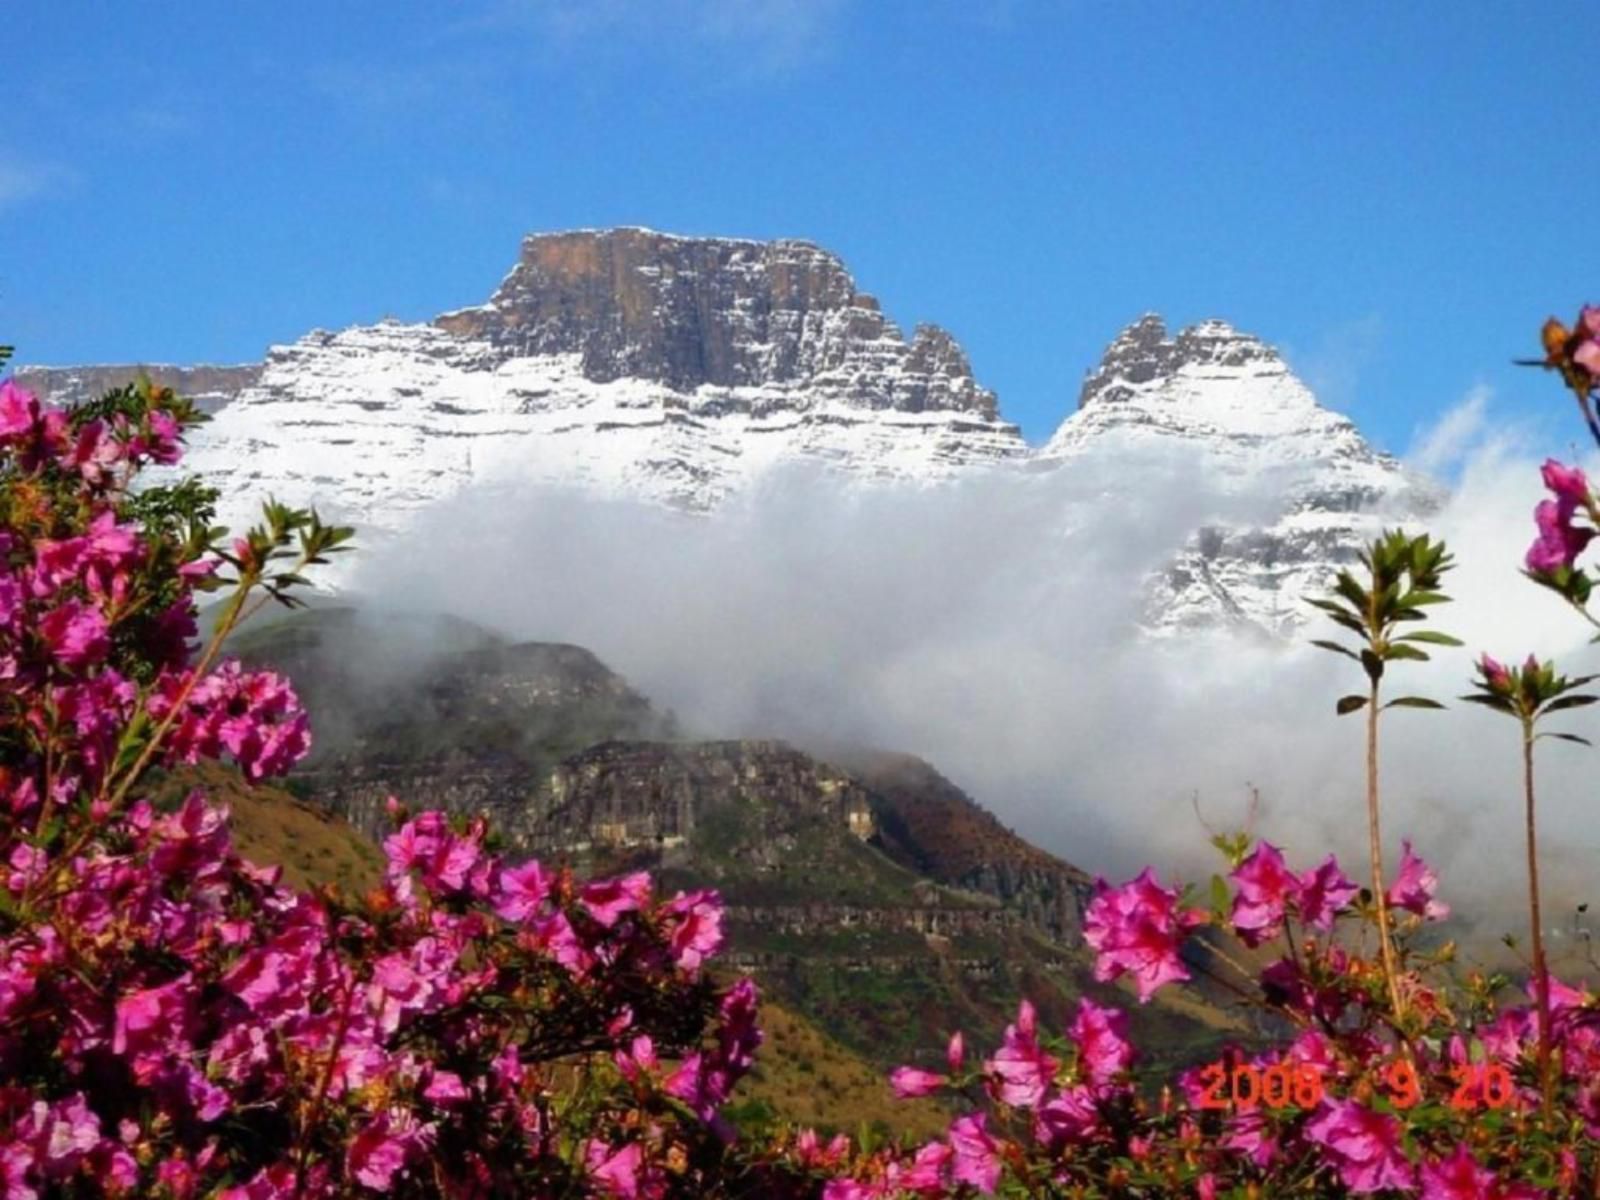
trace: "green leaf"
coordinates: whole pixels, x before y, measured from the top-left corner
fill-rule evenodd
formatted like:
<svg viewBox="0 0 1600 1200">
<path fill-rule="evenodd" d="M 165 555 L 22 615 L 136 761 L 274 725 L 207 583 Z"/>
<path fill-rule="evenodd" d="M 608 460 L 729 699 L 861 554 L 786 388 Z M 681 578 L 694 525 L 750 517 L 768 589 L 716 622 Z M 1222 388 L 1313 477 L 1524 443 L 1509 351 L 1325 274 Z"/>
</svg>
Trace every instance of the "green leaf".
<svg viewBox="0 0 1600 1200">
<path fill-rule="evenodd" d="M 1582 694 L 1562 696 L 1550 702 L 1543 707 L 1540 714 L 1553 712 L 1561 710 L 1586 706 L 1597 702 L 1600 698 L 1592 695 Z"/>
<path fill-rule="evenodd" d="M 1465 702 L 1476 703 L 1489 707 L 1501 712 L 1510 713 L 1514 712 L 1509 699 L 1497 695 L 1480 693 L 1459 696 L 1458 699 Z"/>
<path fill-rule="evenodd" d="M 1394 642 L 1385 647 L 1383 658 L 1387 660 L 1397 660 L 1430 661 L 1430 657 L 1423 651 L 1412 646 Z"/>
<path fill-rule="evenodd" d="M 1547 737 L 1581 744 L 1587 747 L 1592 747 L 1592 742 L 1587 739 L 1580 736 L 1566 733 L 1552 732 L 1536 735 L 1539 737 Z"/>
<path fill-rule="evenodd" d="M 1226 881 L 1220 874 L 1213 874 L 1210 883 L 1211 911 L 1218 916 L 1219 920 L 1226 919 L 1231 907 L 1231 893 Z"/>
<path fill-rule="evenodd" d="M 1355 661 L 1360 661 L 1359 656 L 1353 651 L 1344 646 L 1332 641 L 1318 639 L 1314 639 L 1309 643 L 1313 646 L 1334 652 L 1345 656 Z"/>
<path fill-rule="evenodd" d="M 1382 708 L 1403 707 L 1429 709 L 1444 709 L 1446 706 L 1439 702 L 1428 698 L 1417 696 L 1404 696 L 1392 700 L 1383 705 Z"/>
<path fill-rule="evenodd" d="M 1364 649 L 1360 653 L 1360 658 L 1367 675 L 1372 681 L 1377 682 L 1383 676 L 1383 662 L 1372 650 Z"/>
<path fill-rule="evenodd" d="M 1398 599 L 1397 605 L 1403 608 L 1412 608 L 1451 602 L 1451 597 L 1437 592 L 1421 590 L 1414 590 L 1403 595 Z"/>
<path fill-rule="evenodd" d="M 1368 704 L 1368 697 L 1360 695 L 1351 694 L 1340 698 L 1336 704 L 1336 715 L 1345 715 L 1359 710 Z"/>
<path fill-rule="evenodd" d="M 1395 640 L 1405 642 L 1414 642 L 1455 647 L 1463 646 L 1464 642 L 1457 638 L 1439 631 L 1427 630 L 1403 635 Z"/>
<path fill-rule="evenodd" d="M 1335 586 L 1336 592 L 1345 598 L 1357 612 L 1365 612 L 1369 602 L 1369 595 L 1348 572 L 1341 572 L 1336 581 Z"/>
</svg>

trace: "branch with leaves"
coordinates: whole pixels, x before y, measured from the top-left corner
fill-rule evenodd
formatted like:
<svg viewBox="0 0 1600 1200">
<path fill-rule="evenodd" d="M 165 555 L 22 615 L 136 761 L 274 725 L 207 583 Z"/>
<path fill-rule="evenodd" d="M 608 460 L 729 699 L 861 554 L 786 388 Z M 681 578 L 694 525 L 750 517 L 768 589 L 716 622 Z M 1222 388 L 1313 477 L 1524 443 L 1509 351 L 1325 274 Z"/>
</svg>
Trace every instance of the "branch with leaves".
<svg viewBox="0 0 1600 1200">
<path fill-rule="evenodd" d="M 1376 906 L 1385 975 L 1397 1019 L 1405 1012 L 1393 947 L 1383 875 L 1378 760 L 1378 716 L 1384 710 L 1397 707 L 1436 709 L 1445 707 L 1433 699 L 1409 694 L 1381 703 L 1381 685 L 1388 665 L 1400 661 L 1430 661 L 1422 645 L 1459 646 L 1463 643 L 1449 634 L 1427 628 L 1401 632 L 1428 619 L 1427 608 L 1451 600 L 1439 589 L 1441 576 L 1455 565 L 1444 544 L 1425 534 L 1410 537 L 1401 530 L 1387 531 L 1363 550 L 1359 558 L 1367 577 L 1364 583 L 1348 570 L 1339 571 L 1331 596 L 1308 601 L 1359 639 L 1354 648 L 1336 641 L 1316 639 L 1312 644 L 1360 663 L 1368 681 L 1368 692 L 1348 694 L 1337 701 L 1336 712 L 1341 715 L 1367 710 L 1366 789 L 1373 902 Z"/>
</svg>

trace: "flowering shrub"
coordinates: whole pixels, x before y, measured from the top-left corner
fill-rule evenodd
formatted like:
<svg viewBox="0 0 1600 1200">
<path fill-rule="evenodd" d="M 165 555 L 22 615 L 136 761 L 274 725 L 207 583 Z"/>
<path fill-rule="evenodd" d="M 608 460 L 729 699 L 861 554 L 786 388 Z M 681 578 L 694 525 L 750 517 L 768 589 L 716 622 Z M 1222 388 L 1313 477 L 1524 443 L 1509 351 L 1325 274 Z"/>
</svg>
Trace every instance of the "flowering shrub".
<svg viewBox="0 0 1600 1200">
<path fill-rule="evenodd" d="M 88 1195 L 255 1200 L 305 1196 L 716 1195 L 742 1177 L 719 1109 L 759 1046 L 754 986 L 743 980 L 721 991 L 703 968 L 722 942 L 720 902 L 712 892 L 657 896 L 647 875 L 591 882 L 491 854 L 483 826 L 397 812 L 384 883 L 366 897 L 297 893 L 231 851 L 225 814 L 196 791 L 165 812 L 147 797 L 153 775 L 177 765 L 227 757 L 252 781 L 283 773 L 308 751 L 311 731 L 289 681 L 218 659 L 223 638 L 262 599 L 293 603 L 304 570 L 341 548 L 349 533 L 270 502 L 262 525 L 224 546 L 209 524 L 211 494 L 195 483 L 135 492 L 130 485 L 143 464 L 176 462 L 193 408 L 145 384 L 72 411 L 47 407 L 9 381 L 0 384 L 0 1149 L 0 1195 L 9 1200 Z M 195 591 L 225 589 L 213 640 L 196 652 Z"/>
</svg>

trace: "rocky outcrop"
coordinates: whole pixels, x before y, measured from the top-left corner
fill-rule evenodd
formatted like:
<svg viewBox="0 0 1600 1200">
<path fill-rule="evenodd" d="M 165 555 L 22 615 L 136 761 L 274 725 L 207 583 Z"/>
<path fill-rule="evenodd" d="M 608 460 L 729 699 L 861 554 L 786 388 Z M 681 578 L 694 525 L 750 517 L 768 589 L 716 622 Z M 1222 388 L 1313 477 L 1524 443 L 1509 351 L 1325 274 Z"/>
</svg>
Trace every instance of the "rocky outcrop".
<svg viewBox="0 0 1600 1200">
<path fill-rule="evenodd" d="M 827 756 L 843 765 L 871 791 L 880 834 L 878 843 L 893 859 L 946 886 L 989 897 L 1057 943 L 1076 944 L 1081 935 L 1083 914 L 1093 889 L 1087 873 L 1033 845 L 1010 830 L 931 765 L 914 756 L 860 748 L 834 748 Z"/>
<path fill-rule="evenodd" d="M 703 389 L 805 388 L 803 397 L 785 397 L 781 407 L 835 400 L 860 408 L 971 413 L 987 422 L 997 419 L 995 396 L 975 383 L 965 356 L 945 331 L 920 325 L 909 344 L 883 314 L 875 297 L 861 293 L 839 259 L 809 242 L 680 237 L 642 229 L 623 228 L 531 236 L 524 240 L 519 261 L 485 305 L 443 315 L 433 324 L 457 336 L 490 343 L 503 359 L 577 354 L 584 378 L 601 383 L 627 378 L 653 381 L 683 394 Z"/>
<path fill-rule="evenodd" d="M 720 741 L 679 743 L 609 741 L 558 763 L 522 832 L 532 849 L 551 851 L 587 850 L 597 845 L 615 847 L 692 845 L 711 811 L 738 806 L 745 845 L 716 848 L 737 855 L 756 868 L 771 867 L 804 828 L 817 825 L 861 837 L 871 836 L 871 802 L 867 791 L 852 777 L 780 741 Z"/>
<path fill-rule="evenodd" d="M 100 398 L 105 392 L 123 387 L 145 374 L 157 388 L 170 388 L 181 395 L 193 399 L 202 412 L 214 413 L 226 406 L 243 390 L 259 381 L 262 368 L 259 364 L 220 366 L 178 366 L 159 364 L 133 364 L 66 367 L 22 366 L 15 371 L 17 382 L 42 398 L 57 404 L 74 405 Z"/>
</svg>

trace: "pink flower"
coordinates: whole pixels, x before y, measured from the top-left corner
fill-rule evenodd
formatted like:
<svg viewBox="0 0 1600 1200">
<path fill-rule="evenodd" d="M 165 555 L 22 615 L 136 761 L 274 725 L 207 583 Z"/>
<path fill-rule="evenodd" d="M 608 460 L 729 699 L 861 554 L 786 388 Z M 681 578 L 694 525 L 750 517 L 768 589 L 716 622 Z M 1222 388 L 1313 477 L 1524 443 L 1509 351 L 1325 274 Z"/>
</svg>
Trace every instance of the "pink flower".
<svg viewBox="0 0 1600 1200">
<path fill-rule="evenodd" d="M 1119 1010 L 1101 1006 L 1085 996 L 1080 1001 L 1078 1011 L 1068 1033 L 1078 1047 L 1080 1067 L 1089 1083 L 1099 1085 L 1108 1083 L 1131 1066 L 1135 1050 L 1126 1037 L 1128 1021 L 1127 1014 Z"/>
<path fill-rule="evenodd" d="M 110 649 L 109 628 L 104 615 L 97 609 L 73 598 L 48 613 L 39 621 L 39 629 L 53 656 L 65 667 L 80 668 L 104 658 Z"/>
<path fill-rule="evenodd" d="M 190 976 L 186 974 L 166 985 L 130 992 L 116 1002 L 112 1049 L 115 1054 L 127 1056 L 131 1061 L 135 1076 L 146 1083 L 168 1054 L 184 1047 L 190 1004 Z"/>
<path fill-rule="evenodd" d="M 998 1184 L 1001 1172 L 1001 1162 L 998 1142 L 987 1132 L 985 1115 L 980 1113 L 962 1116 L 950 1124 L 946 1137 L 954 1154 L 952 1176 L 955 1182 L 971 1184 L 984 1194 L 992 1194 Z"/>
<path fill-rule="evenodd" d="M 916 1151 L 909 1166 L 902 1163 L 892 1164 L 886 1174 L 885 1184 L 890 1188 L 932 1197 L 944 1197 L 947 1193 L 945 1181 L 946 1172 L 954 1155 L 950 1146 L 943 1142 L 929 1141 Z"/>
<path fill-rule="evenodd" d="M 1583 339 L 1573 354 L 1573 360 L 1585 369 L 1592 376 L 1600 377 L 1600 306 L 1586 305 L 1580 313 L 1578 331 Z"/>
<path fill-rule="evenodd" d="M 0 383 L 0 438 L 14 438 L 28 434 L 32 429 L 39 413 L 38 401 L 34 395 L 8 379 Z"/>
<path fill-rule="evenodd" d="M 668 941 L 674 962 L 685 971 L 696 971 L 721 948 L 724 939 L 723 926 L 723 907 L 718 893 L 709 889 L 689 893 L 680 893 L 662 908 L 670 930 Z"/>
<path fill-rule="evenodd" d="M 1053 1149 L 1058 1149 L 1067 1143 L 1081 1143 L 1091 1138 L 1101 1126 L 1101 1118 L 1095 1092 L 1085 1084 L 1057 1090 L 1035 1110 L 1034 1135 L 1039 1142 Z"/>
<path fill-rule="evenodd" d="M 625 876 L 596 882 L 585 886 L 582 891 L 582 901 L 594 919 L 609 929 L 627 912 L 637 911 L 648 903 L 651 884 L 649 873 L 637 872 Z"/>
<path fill-rule="evenodd" d="M 1584 472 L 1579 468 L 1566 466 L 1553 459 L 1547 459 L 1540 470 L 1546 488 L 1552 492 L 1559 501 L 1566 501 L 1576 507 L 1587 507 L 1590 500 L 1590 487 Z"/>
<path fill-rule="evenodd" d="M 391 1189 L 396 1175 L 403 1171 L 414 1151 L 423 1148 L 430 1140 L 431 1127 L 418 1125 L 414 1119 L 400 1110 L 380 1114 L 361 1128 L 351 1140 L 346 1152 L 346 1168 L 358 1183 L 383 1193 Z"/>
<path fill-rule="evenodd" d="M 1449 915 L 1449 907 L 1433 897 L 1438 884 L 1437 874 L 1421 859 L 1414 854 L 1409 839 L 1402 842 L 1402 857 L 1399 870 L 1386 895 L 1389 905 L 1411 911 L 1430 920 L 1440 920 Z"/>
<path fill-rule="evenodd" d="M 629 1200 L 634 1200 L 641 1195 L 640 1178 L 643 1156 L 641 1148 L 637 1143 L 630 1143 L 620 1149 L 614 1151 L 603 1142 L 591 1141 L 586 1152 L 586 1164 L 590 1178 L 602 1194 Z"/>
<path fill-rule="evenodd" d="M 1227 1120 L 1221 1144 L 1227 1148 L 1242 1153 L 1256 1166 L 1263 1169 L 1270 1167 L 1280 1154 L 1278 1137 L 1260 1108 L 1233 1113 Z"/>
<path fill-rule="evenodd" d="M 1536 507 L 1534 512 L 1538 535 L 1526 554 L 1524 563 L 1529 570 L 1536 573 L 1553 572 L 1565 567 L 1571 567 L 1595 535 L 1595 530 L 1571 524 L 1576 510 L 1573 502 L 1564 497 L 1556 500 L 1543 500 Z"/>
<path fill-rule="evenodd" d="M 519 922 L 538 909 L 550 894 L 551 881 L 537 860 L 531 860 L 521 865 L 504 869 L 498 874 L 494 911 L 505 920 Z"/>
<path fill-rule="evenodd" d="M 1322 865 L 1300 876 L 1296 898 L 1296 906 L 1302 919 L 1308 926 L 1325 931 L 1330 930 L 1338 913 L 1344 910 L 1359 892 L 1357 885 L 1343 875 L 1334 856 L 1330 855 Z"/>
<path fill-rule="evenodd" d="M 996 1093 L 1002 1102 L 1015 1107 L 1032 1108 L 1039 1103 L 1059 1067 L 1058 1061 L 1041 1049 L 1036 1038 L 1036 1013 L 1030 1002 L 1025 999 L 1020 1004 L 1016 1022 L 1006 1028 L 1002 1044 L 985 1068 L 997 1081 Z"/>
<path fill-rule="evenodd" d="M 1255 947 L 1281 933 L 1287 903 L 1298 889 L 1298 880 L 1286 866 L 1280 850 L 1269 842 L 1261 842 L 1253 853 L 1241 862 L 1230 876 L 1239 886 L 1233 904 L 1231 919 L 1237 933 L 1247 946 Z"/>
<path fill-rule="evenodd" d="M 1488 1200 L 1496 1181 L 1494 1172 L 1480 1167 L 1465 1143 L 1458 1143 L 1454 1151 L 1449 1157 L 1424 1163 L 1421 1169 L 1421 1200 Z"/>
<path fill-rule="evenodd" d="M 1496 692 L 1503 694 L 1509 693 L 1512 687 L 1512 680 L 1509 670 L 1501 663 L 1485 652 L 1481 656 L 1477 666 L 1487 685 Z"/>
<path fill-rule="evenodd" d="M 946 1055 L 947 1065 L 952 1076 L 958 1074 L 963 1070 L 965 1058 L 965 1048 L 963 1035 L 958 1029 L 950 1038 L 947 1044 Z"/>
<path fill-rule="evenodd" d="M 1399 1121 L 1392 1116 L 1378 1113 L 1355 1101 L 1335 1101 L 1329 1102 L 1325 1110 L 1305 1125 L 1305 1137 L 1323 1148 L 1323 1156 L 1351 1193 L 1367 1194 L 1385 1189 L 1411 1190 L 1414 1185 L 1414 1172 L 1401 1147 L 1402 1129 Z"/>
<path fill-rule="evenodd" d="M 945 1085 L 947 1078 L 943 1075 L 908 1066 L 902 1066 L 895 1069 L 890 1076 L 890 1085 L 898 1099 L 910 1099 L 922 1097 L 936 1093 Z"/>
<path fill-rule="evenodd" d="M 1178 909 L 1179 892 L 1161 888 L 1151 868 L 1146 868 L 1137 878 L 1119 888 L 1111 888 L 1099 879 L 1085 916 L 1085 939 L 1097 953 L 1095 976 L 1100 981 L 1114 980 L 1126 972 L 1135 975 L 1140 1002 L 1146 1002 L 1163 984 L 1190 978 L 1178 955 L 1185 933 L 1205 920 L 1204 912 Z"/>
</svg>

